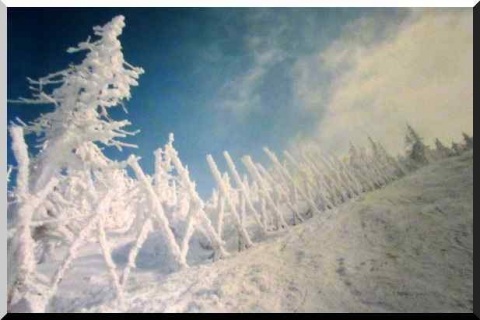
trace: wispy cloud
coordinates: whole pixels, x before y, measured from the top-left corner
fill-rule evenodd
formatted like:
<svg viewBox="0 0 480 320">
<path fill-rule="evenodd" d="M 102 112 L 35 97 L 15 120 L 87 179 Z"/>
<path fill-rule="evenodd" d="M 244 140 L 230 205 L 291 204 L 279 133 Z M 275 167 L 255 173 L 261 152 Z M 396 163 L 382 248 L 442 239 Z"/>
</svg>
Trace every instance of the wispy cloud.
<svg viewBox="0 0 480 320">
<path fill-rule="evenodd" d="M 267 71 L 272 67 L 278 58 L 276 58 L 277 52 L 273 49 L 269 52 L 255 55 L 255 61 L 251 67 L 243 73 L 225 84 L 220 91 L 220 101 L 218 102 L 220 107 L 232 111 L 238 116 L 245 115 L 254 108 L 259 106 L 260 100 L 260 96 L 258 90 Z"/>
<path fill-rule="evenodd" d="M 260 97 L 261 93 L 259 89 L 263 82 L 266 74 L 279 63 L 283 61 L 286 57 L 286 53 L 279 44 L 280 41 L 286 28 L 286 24 L 280 24 L 277 28 L 271 23 L 272 11 L 265 9 L 259 9 L 246 16 L 247 24 L 248 27 L 243 38 L 244 47 L 250 62 L 245 70 L 231 80 L 226 82 L 219 92 L 217 106 L 222 109 L 232 111 L 239 118 L 243 118 L 251 112 L 260 107 Z"/>
</svg>

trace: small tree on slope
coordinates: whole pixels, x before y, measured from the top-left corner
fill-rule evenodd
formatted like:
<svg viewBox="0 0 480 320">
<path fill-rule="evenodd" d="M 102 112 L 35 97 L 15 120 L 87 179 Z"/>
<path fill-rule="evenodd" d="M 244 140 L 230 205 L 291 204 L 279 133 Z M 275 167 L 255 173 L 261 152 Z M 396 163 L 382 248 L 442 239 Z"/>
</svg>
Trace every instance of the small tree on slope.
<svg viewBox="0 0 480 320">
<path fill-rule="evenodd" d="M 446 158 L 452 155 L 452 152 L 445 146 L 444 146 L 442 142 L 437 138 L 435 141 L 437 158 L 440 159 Z"/>
<path fill-rule="evenodd" d="M 383 170 L 387 173 L 399 177 L 405 174 L 400 166 L 397 162 L 394 157 L 393 157 L 387 152 L 385 148 L 380 142 L 376 142 L 370 137 L 368 137 L 372 149 L 373 155 L 376 161 L 378 161 Z"/>
</svg>

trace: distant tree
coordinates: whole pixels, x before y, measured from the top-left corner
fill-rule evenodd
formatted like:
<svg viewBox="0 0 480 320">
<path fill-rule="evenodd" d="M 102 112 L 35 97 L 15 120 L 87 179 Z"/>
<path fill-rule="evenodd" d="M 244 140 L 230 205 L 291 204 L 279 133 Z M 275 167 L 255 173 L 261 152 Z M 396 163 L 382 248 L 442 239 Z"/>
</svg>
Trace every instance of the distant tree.
<svg viewBox="0 0 480 320">
<path fill-rule="evenodd" d="M 413 163 L 413 165 L 419 167 L 428 164 L 429 160 L 428 159 L 428 149 L 422 140 L 423 140 L 411 126 L 407 123 L 407 133 L 405 138 L 407 159 Z"/>
<path fill-rule="evenodd" d="M 463 148 L 462 147 L 459 143 L 453 142 L 452 141 L 452 146 L 451 150 L 452 148 L 453 155 L 457 156 L 461 154 L 463 152 Z"/>
<path fill-rule="evenodd" d="M 400 177 L 405 174 L 404 170 L 395 158 L 388 153 L 383 145 L 379 142 L 374 141 L 370 136 L 368 138 L 370 143 L 373 154 L 374 159 L 378 161 L 382 168 L 385 173 L 390 176 L 395 176 Z"/>
<path fill-rule="evenodd" d="M 441 141 L 437 138 L 435 141 L 436 151 L 437 158 L 442 159 L 451 156 L 452 154 L 451 150 L 444 146 Z"/>
<path fill-rule="evenodd" d="M 351 167 L 354 174 L 360 183 L 363 191 L 368 191 L 372 190 L 376 188 L 376 184 L 369 171 L 367 167 L 363 161 L 362 154 L 362 149 L 359 150 L 356 146 L 350 143 L 349 154 L 349 166 Z"/>
<path fill-rule="evenodd" d="M 464 139 L 465 147 L 466 151 L 467 150 L 473 149 L 473 137 L 471 137 L 467 134 L 464 132 L 463 131 L 462 135 Z"/>
</svg>

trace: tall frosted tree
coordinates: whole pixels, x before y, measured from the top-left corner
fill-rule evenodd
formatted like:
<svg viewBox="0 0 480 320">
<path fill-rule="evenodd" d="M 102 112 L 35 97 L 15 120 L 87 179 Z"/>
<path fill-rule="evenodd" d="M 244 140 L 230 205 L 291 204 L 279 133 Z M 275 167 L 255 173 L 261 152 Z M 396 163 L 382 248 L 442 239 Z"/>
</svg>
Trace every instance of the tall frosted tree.
<svg viewBox="0 0 480 320">
<path fill-rule="evenodd" d="M 143 69 L 131 66 L 124 60 L 121 43 L 118 39 L 125 24 L 123 16 L 118 16 L 102 27 L 98 26 L 93 28 L 94 34 L 100 38 L 92 42 L 90 36 L 86 41 L 79 43 L 77 47 L 69 48 L 66 52 L 73 53 L 87 50 L 86 58 L 78 65 L 72 65 L 67 69 L 50 74 L 37 80 L 28 79 L 33 92 L 33 98 L 29 99 L 22 98 L 16 102 L 35 104 L 54 104 L 54 111 L 42 115 L 26 128 L 26 133 L 32 132 L 40 136 L 41 150 L 35 161 L 34 177 L 31 182 L 34 189 L 40 188 L 63 167 L 78 164 L 84 166 L 84 161 L 80 162 L 77 155 L 80 148 L 89 143 L 100 143 L 106 146 L 114 146 L 121 150 L 125 146 L 133 146 L 118 140 L 134 133 L 125 131 L 124 127 L 131 124 L 128 120 L 117 121 L 110 118 L 107 109 L 122 105 L 122 101 L 130 98 L 130 87 L 138 85 L 137 80 L 142 73 Z"/>
<path fill-rule="evenodd" d="M 31 104 L 51 104 L 55 107 L 52 112 L 44 114 L 29 124 L 24 126 L 12 125 L 10 131 L 14 153 L 18 163 L 17 186 L 16 232 L 14 239 L 15 264 L 19 266 L 13 288 L 9 292 L 9 303 L 38 293 L 32 291 L 32 279 L 35 272 L 35 262 L 33 258 L 33 243 L 30 226 L 34 214 L 40 203 L 54 187 L 56 182 L 66 170 L 84 170 L 107 169 L 113 165 L 112 161 L 103 162 L 99 167 L 98 161 L 88 161 L 92 150 L 100 150 L 97 145 L 114 146 L 121 150 L 124 146 L 134 146 L 118 140 L 136 133 L 127 131 L 123 128 L 131 123 L 126 120 L 112 120 L 108 113 L 109 108 L 121 105 L 122 101 L 130 99 L 130 87 L 138 84 L 137 80 L 144 70 L 134 67 L 124 60 L 121 43 L 118 39 L 125 25 L 124 16 L 117 16 L 103 26 L 94 26 L 93 31 L 98 40 L 92 41 L 90 37 L 76 47 L 67 49 L 69 53 L 87 51 L 85 59 L 79 65 L 71 65 L 66 69 L 48 75 L 37 80 L 28 79 L 32 93 L 32 98 L 23 98 L 9 102 Z M 24 139 L 24 134 L 35 133 L 39 138 L 40 150 L 34 158 L 30 159 Z M 28 307 L 35 312 L 37 304 L 30 302 Z"/>
</svg>

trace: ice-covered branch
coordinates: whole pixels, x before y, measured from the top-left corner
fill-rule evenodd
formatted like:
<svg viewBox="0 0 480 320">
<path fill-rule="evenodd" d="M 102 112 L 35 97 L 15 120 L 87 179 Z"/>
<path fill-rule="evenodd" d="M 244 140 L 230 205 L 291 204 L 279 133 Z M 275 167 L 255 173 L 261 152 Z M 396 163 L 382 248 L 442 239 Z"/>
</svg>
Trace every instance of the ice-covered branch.
<svg viewBox="0 0 480 320">
<path fill-rule="evenodd" d="M 133 246 L 130 250 L 128 257 L 127 265 L 124 270 L 121 281 L 122 286 L 126 286 L 130 273 L 131 269 L 136 267 L 135 261 L 139 251 L 141 247 L 142 247 L 148 236 L 153 229 L 151 218 L 147 218 L 143 224 Z"/>
<path fill-rule="evenodd" d="M 117 296 L 116 297 L 122 306 L 124 302 L 124 296 L 123 289 L 120 282 L 120 279 L 117 273 L 116 266 L 112 258 L 110 246 L 107 240 L 104 221 L 105 217 L 106 216 L 102 215 L 97 226 L 98 233 L 98 237 L 104 260 L 105 264 L 106 264 L 114 285 L 115 291 Z"/>
<path fill-rule="evenodd" d="M 312 210 L 318 213 L 320 213 L 320 211 L 314 201 L 299 188 L 298 184 L 280 163 L 276 155 L 267 148 L 264 148 L 264 150 L 267 155 L 273 163 L 278 173 L 279 174 L 284 176 L 287 180 L 289 182 L 297 189 L 297 191 L 304 199 L 310 205 Z"/>
<path fill-rule="evenodd" d="M 266 181 L 262 177 L 253 162 L 250 156 L 245 156 L 241 159 L 247 169 L 253 180 L 255 180 L 258 184 L 263 196 L 266 200 L 266 204 L 269 206 L 273 213 L 276 218 L 276 225 L 277 229 L 284 229 L 287 227 L 287 223 L 285 222 L 284 218 L 279 209 L 275 203 L 272 199 L 270 195 L 270 189 Z"/>
<path fill-rule="evenodd" d="M 138 179 L 142 185 L 147 195 L 149 202 L 150 209 L 154 216 L 155 220 L 157 220 L 161 230 L 165 238 L 170 252 L 174 260 L 177 264 L 179 268 L 187 267 L 186 260 L 182 257 L 180 248 L 177 243 L 174 235 L 170 227 L 169 222 L 166 216 L 162 205 L 156 194 L 153 189 L 152 185 L 147 179 L 143 171 L 138 163 L 138 159 L 133 156 L 130 156 L 128 161 L 131 167 L 135 173 Z"/>
<path fill-rule="evenodd" d="M 222 178 L 217 166 L 211 155 L 207 155 L 207 161 L 211 172 L 222 196 L 225 197 L 226 202 L 228 205 L 233 217 L 234 224 L 243 243 L 246 248 L 251 247 L 253 244 L 247 231 L 244 226 L 242 226 L 240 218 L 236 207 L 231 197 L 229 188 L 226 186 L 225 182 Z"/>
<path fill-rule="evenodd" d="M 29 192 L 29 178 L 30 174 L 29 170 L 30 164 L 30 160 L 28 154 L 28 148 L 25 142 L 24 137 L 23 128 L 19 126 L 11 126 L 9 129 L 12 140 L 12 150 L 17 162 L 17 166 L 16 187 L 16 193 L 19 199 L 23 201 Z"/>
<path fill-rule="evenodd" d="M 256 221 L 262 228 L 265 232 L 265 226 L 262 224 L 260 216 L 257 211 L 254 207 L 250 197 L 250 195 L 247 189 L 247 188 L 242 181 L 236 169 L 235 165 L 228 152 L 226 151 L 225 150 L 223 154 L 225 158 L 226 159 L 227 165 L 232 175 L 237 186 L 240 190 L 243 196 L 243 198 L 248 208 L 254 215 L 254 217 Z"/>
<path fill-rule="evenodd" d="M 188 170 L 183 165 L 178 156 L 177 152 L 173 146 L 173 134 L 170 134 L 169 143 L 165 147 L 165 151 L 172 163 L 175 167 L 188 194 L 193 204 L 197 211 L 194 215 L 190 216 L 190 220 L 198 218 L 206 233 L 214 249 L 218 258 L 229 256 L 228 255 L 223 246 L 223 242 L 216 232 L 204 210 L 204 204 L 202 200 L 195 189 L 195 185 L 190 179 Z M 192 224 L 193 220 L 189 223 Z"/>
</svg>

